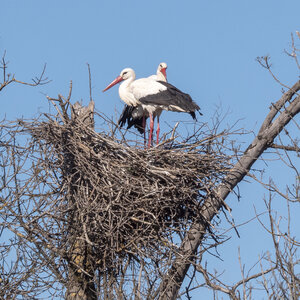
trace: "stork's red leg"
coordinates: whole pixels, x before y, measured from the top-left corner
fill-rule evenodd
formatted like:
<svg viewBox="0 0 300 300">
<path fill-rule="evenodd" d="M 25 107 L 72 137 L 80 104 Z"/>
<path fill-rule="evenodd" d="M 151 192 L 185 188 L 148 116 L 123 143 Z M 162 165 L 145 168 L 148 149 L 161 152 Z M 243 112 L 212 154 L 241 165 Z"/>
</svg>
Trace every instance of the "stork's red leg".
<svg viewBox="0 0 300 300">
<path fill-rule="evenodd" d="M 159 137 L 160 129 L 159 120 L 159 116 L 157 116 L 157 131 L 156 132 L 157 144 L 159 144 Z"/>
<path fill-rule="evenodd" d="M 143 126 L 144 134 L 144 146 L 146 149 L 146 127 L 145 129 L 146 125 L 145 118 L 145 113 L 143 113 L 142 126 Z"/>
<path fill-rule="evenodd" d="M 150 121 L 150 131 L 148 145 L 148 150 L 152 144 L 153 136 L 153 128 L 154 126 L 153 115 L 149 113 Z"/>
</svg>

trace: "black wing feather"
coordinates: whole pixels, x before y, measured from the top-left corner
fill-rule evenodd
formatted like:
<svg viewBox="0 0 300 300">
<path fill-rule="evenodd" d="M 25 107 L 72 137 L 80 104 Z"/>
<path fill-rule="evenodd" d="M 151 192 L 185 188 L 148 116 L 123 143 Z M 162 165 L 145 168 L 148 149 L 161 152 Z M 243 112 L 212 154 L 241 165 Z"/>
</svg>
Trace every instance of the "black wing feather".
<svg viewBox="0 0 300 300">
<path fill-rule="evenodd" d="M 130 118 L 132 114 L 132 112 L 134 108 L 133 106 L 125 105 L 121 114 L 118 121 L 118 125 L 121 127 L 123 127 L 126 123 L 127 121 L 128 123 L 128 118 Z"/>
<path fill-rule="evenodd" d="M 169 110 L 177 110 L 173 107 L 176 106 L 189 113 L 192 113 L 197 110 L 200 110 L 200 108 L 192 99 L 190 95 L 183 92 L 171 84 L 163 81 L 157 81 L 161 84 L 167 87 L 167 89 L 156 94 L 148 95 L 139 99 L 142 104 L 147 104 L 160 105 L 169 108 Z M 196 114 L 192 114 L 193 119 Z"/>
<path fill-rule="evenodd" d="M 134 106 L 125 105 L 123 110 L 118 121 L 118 125 L 121 127 L 123 127 L 127 122 L 127 129 L 131 128 L 133 126 L 142 134 L 144 133 L 143 122 L 143 117 L 134 118 L 133 119 L 132 114 L 135 108 Z M 145 123 L 147 118 L 148 117 L 145 117 Z"/>
</svg>

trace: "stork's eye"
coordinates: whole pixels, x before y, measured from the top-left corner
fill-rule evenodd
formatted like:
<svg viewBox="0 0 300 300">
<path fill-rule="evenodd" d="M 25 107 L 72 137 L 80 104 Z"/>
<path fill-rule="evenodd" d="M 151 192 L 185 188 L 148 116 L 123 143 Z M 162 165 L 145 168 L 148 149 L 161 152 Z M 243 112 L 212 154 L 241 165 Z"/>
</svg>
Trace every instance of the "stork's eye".
<svg viewBox="0 0 300 300">
<path fill-rule="evenodd" d="M 160 63 L 160 67 L 162 68 L 163 67 Z"/>
<path fill-rule="evenodd" d="M 124 74 L 123 75 L 127 74 L 129 72 L 126 71 L 122 73 Z"/>
</svg>

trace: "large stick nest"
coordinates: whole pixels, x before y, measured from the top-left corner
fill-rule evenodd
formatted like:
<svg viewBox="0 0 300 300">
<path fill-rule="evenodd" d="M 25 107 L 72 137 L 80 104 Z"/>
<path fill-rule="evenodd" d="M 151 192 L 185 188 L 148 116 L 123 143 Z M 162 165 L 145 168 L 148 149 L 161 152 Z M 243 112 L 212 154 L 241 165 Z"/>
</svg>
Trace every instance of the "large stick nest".
<svg viewBox="0 0 300 300">
<path fill-rule="evenodd" d="M 31 130 L 33 137 L 41 144 L 49 148 L 49 152 L 54 153 L 51 165 L 61 177 L 60 193 L 64 195 L 58 203 L 56 219 L 64 225 L 65 237 L 60 244 L 66 251 L 66 257 L 80 240 L 88 246 L 87 254 L 94 267 L 102 272 L 113 270 L 117 272 L 122 260 L 129 258 L 137 259 L 142 256 L 154 260 L 164 252 L 164 248 L 170 248 L 170 238 L 174 232 L 184 232 L 190 223 L 196 218 L 205 222 L 199 212 L 204 200 L 216 184 L 222 180 L 228 168 L 228 158 L 217 149 L 217 136 L 207 136 L 201 140 L 199 134 L 190 139 L 188 143 L 171 142 L 147 150 L 132 146 L 105 133 L 99 133 L 79 122 L 69 121 L 61 124 L 51 119 L 46 122 L 38 122 Z"/>
</svg>

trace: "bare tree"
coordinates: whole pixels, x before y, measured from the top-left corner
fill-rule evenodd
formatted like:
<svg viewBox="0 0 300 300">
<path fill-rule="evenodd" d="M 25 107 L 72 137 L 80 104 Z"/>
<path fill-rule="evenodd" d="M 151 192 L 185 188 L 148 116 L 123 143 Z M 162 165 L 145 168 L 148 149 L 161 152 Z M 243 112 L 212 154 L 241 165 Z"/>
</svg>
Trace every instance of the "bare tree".
<svg viewBox="0 0 300 300">
<path fill-rule="evenodd" d="M 0 157 L 2 182 L 0 187 L 1 231 L 0 296 L 5 299 L 32 298 L 47 294 L 68 299 L 175 299 L 179 297 L 191 298 L 190 293 L 197 288 L 211 288 L 217 298 L 219 293 L 224 293 L 233 299 L 251 299 L 254 280 L 256 286 L 264 289 L 268 298 L 298 299 L 299 293 L 299 282 L 297 250 L 299 243 L 290 230 L 291 217 L 288 213 L 288 226 L 283 230 L 271 206 L 274 193 L 284 198 L 289 212 L 290 205 L 299 204 L 299 173 L 289 153 L 299 153 L 298 140 L 292 136 L 288 145 L 284 144 L 280 134 L 291 121 L 299 129 L 295 116 L 300 112 L 300 80 L 284 92 L 278 101 L 271 104 L 270 109 L 258 133 L 244 152 L 236 143 L 236 138 L 245 132 L 234 127 L 220 129 L 221 117 L 212 125 L 198 123 L 190 137 L 180 138 L 176 126 L 167 134 L 161 144 L 146 151 L 137 140 L 129 140 L 127 135 L 102 113 L 95 112 L 91 91 L 89 107 L 82 107 L 79 103 L 71 104 L 72 86 L 71 82 L 68 96 L 46 97 L 56 111 L 55 115 L 47 113 L 32 121 L 2 122 L 0 126 Z M 238 224 L 234 224 L 226 198 L 246 175 L 254 178 L 269 191 L 269 199 L 264 200 L 269 218 L 269 225 L 262 222 L 259 212 L 255 217 L 273 239 L 275 258 L 267 253 L 258 260 L 260 269 L 257 273 L 246 272 L 240 256 L 241 279 L 233 285 L 227 284 L 203 260 L 203 255 L 222 244 L 229 242 L 218 229 L 220 221 L 216 216 L 223 213 L 232 228 L 237 231 Z M 296 184 L 284 193 L 272 181 L 265 183 L 256 178 L 249 170 L 267 149 L 274 149 L 283 162 L 295 172 Z M 3 79 L 0 90 L 9 84 L 15 82 L 25 83 L 7 76 L 7 64 L 2 57 Z M 268 57 L 258 60 L 273 76 Z M 290 56 L 297 62 L 297 50 L 292 39 L 292 52 Z M 44 83 L 44 69 L 42 75 L 35 80 L 33 85 Z M 95 124 L 101 123 L 102 129 L 95 129 Z M 185 278 L 188 282 L 183 290 L 182 285 Z"/>
</svg>

